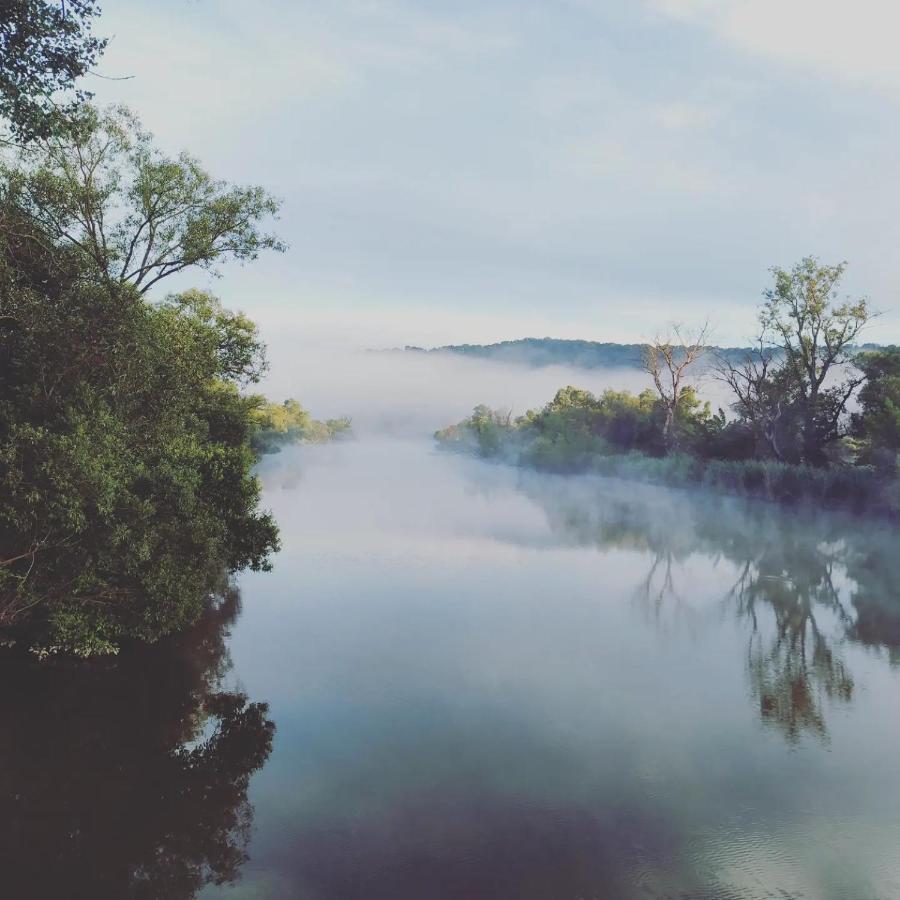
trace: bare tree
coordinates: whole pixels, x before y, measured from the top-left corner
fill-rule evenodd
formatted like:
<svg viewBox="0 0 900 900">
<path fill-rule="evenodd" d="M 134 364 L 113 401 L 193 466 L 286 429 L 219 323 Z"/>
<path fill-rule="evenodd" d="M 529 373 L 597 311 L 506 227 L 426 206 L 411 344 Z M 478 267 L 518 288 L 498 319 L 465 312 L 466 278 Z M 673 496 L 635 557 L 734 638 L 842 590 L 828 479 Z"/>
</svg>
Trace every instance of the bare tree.
<svg viewBox="0 0 900 900">
<path fill-rule="evenodd" d="M 761 337 L 757 346 L 750 350 L 745 358 L 739 362 L 733 362 L 723 354 L 717 355 L 714 377 L 729 387 L 736 398 L 731 407 L 750 427 L 758 443 L 764 445 L 775 458 L 783 461 L 785 457 L 780 438 L 783 420 L 794 398 L 790 382 L 784 376 L 783 362 L 776 351 Z"/>
<path fill-rule="evenodd" d="M 677 449 L 678 438 L 677 429 L 678 404 L 684 387 L 688 369 L 706 352 L 709 335 L 708 321 L 696 332 L 688 332 L 680 325 L 674 325 L 664 338 L 658 335 L 645 347 L 643 355 L 643 366 L 651 377 L 665 409 L 665 418 L 663 428 L 663 439 L 668 449 Z"/>
</svg>

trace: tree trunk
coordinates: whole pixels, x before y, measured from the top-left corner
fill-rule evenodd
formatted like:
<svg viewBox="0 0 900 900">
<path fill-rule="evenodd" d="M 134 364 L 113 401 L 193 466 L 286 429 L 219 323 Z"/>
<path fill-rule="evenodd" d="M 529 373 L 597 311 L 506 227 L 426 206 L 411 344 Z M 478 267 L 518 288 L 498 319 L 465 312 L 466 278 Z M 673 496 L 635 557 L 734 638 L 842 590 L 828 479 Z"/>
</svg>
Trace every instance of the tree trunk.
<svg viewBox="0 0 900 900">
<path fill-rule="evenodd" d="M 675 432 L 675 410 L 674 405 L 666 404 L 666 413 L 662 433 L 663 441 L 668 453 L 676 449 L 677 440 Z"/>
</svg>

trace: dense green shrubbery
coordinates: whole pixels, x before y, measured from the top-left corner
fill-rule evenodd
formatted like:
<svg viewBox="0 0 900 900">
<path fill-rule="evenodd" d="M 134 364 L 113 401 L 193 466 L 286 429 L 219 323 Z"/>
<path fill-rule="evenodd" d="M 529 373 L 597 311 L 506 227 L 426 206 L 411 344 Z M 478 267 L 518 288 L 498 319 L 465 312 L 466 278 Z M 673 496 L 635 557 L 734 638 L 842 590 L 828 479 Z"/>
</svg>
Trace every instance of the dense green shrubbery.
<svg viewBox="0 0 900 900">
<path fill-rule="evenodd" d="M 553 401 L 540 410 L 530 411 L 517 419 L 479 406 L 471 418 L 435 434 L 440 446 L 553 472 L 589 472 L 674 486 L 698 486 L 722 492 L 784 503 L 806 503 L 890 515 L 900 514 L 900 486 L 890 468 L 878 470 L 870 464 L 817 467 L 752 456 L 753 437 L 742 422 L 711 414 L 707 403 L 701 406 L 691 388 L 684 390 L 678 428 L 681 451 L 666 455 L 662 439 L 663 410 L 649 390 L 637 396 L 625 392 L 607 391 L 599 397 L 569 386 L 559 391 Z M 881 391 L 878 404 L 879 422 L 885 418 L 884 409 L 893 409 Z M 867 416 L 865 403 L 859 419 Z"/>
<path fill-rule="evenodd" d="M 56 649 L 87 655 L 113 651 L 126 639 L 153 640 L 191 624 L 230 570 L 265 568 L 278 543 L 276 523 L 258 508 L 260 487 L 252 472 L 259 400 L 240 391 L 264 369 L 263 349 L 251 320 L 223 309 L 211 295 L 193 290 L 154 303 L 144 297 L 149 287 L 168 275 L 195 266 L 210 269 L 225 258 L 249 259 L 280 244 L 256 226 L 278 206 L 261 188 L 234 188 L 214 180 L 191 157 L 165 158 L 128 112 L 101 114 L 85 108 L 79 119 L 0 166 L 0 629 L 40 652 Z"/>
<path fill-rule="evenodd" d="M 600 397 L 570 386 L 559 391 L 550 403 L 513 421 L 482 406 L 469 419 L 435 434 L 440 445 L 558 472 L 595 471 L 670 484 L 697 484 L 723 491 L 788 503 L 806 502 L 900 515 L 898 464 L 900 449 L 900 347 L 858 353 L 853 342 L 873 316 L 866 299 L 852 300 L 840 297 L 837 288 L 847 264 L 829 266 L 807 256 L 790 270 L 773 267 L 774 286 L 764 292 L 757 346 L 741 358 L 720 355 L 715 374 L 732 391 L 731 420 L 722 409 L 715 416 L 687 383 L 685 372 L 704 354 L 706 327 L 691 339 L 676 325 L 673 337 L 658 338 L 644 349 L 644 364 L 656 390 L 634 394 L 606 390 Z M 858 394 L 859 409 L 851 415 L 848 404 Z"/>
<path fill-rule="evenodd" d="M 477 407 L 470 418 L 436 433 L 437 441 L 446 448 L 473 452 L 485 458 L 502 456 L 511 457 L 539 468 L 555 471 L 577 471 L 590 467 L 595 459 L 609 454 L 639 451 L 648 455 L 661 456 L 666 452 L 662 437 L 663 409 L 651 391 L 647 390 L 636 396 L 626 391 L 607 390 L 599 398 L 587 391 L 569 386 L 558 391 L 553 400 L 540 410 L 533 410 L 514 420 L 510 414 L 493 411 L 484 406 Z M 691 388 L 683 392 L 679 405 L 678 436 L 683 446 L 702 445 L 709 435 L 723 428 L 722 420 L 710 413 L 709 404 L 701 404 Z"/>
<path fill-rule="evenodd" d="M 259 376 L 262 349 L 251 321 L 223 310 L 211 296 L 193 291 L 151 306 L 132 287 L 99 282 L 61 248 L 46 248 L 5 228 L 0 246 L 0 302 L 2 333 L 0 420 L 0 625 L 24 630 L 36 646 L 60 648 L 86 654 L 113 650 L 124 637 L 151 640 L 190 624 L 199 615 L 208 594 L 220 583 L 223 570 L 266 567 L 268 554 L 277 548 L 277 530 L 270 516 L 258 511 L 259 484 L 250 472 L 256 457 L 250 445 L 255 401 L 239 394 L 239 385 Z"/>
<path fill-rule="evenodd" d="M 309 412 L 296 400 L 289 399 L 280 404 L 267 402 L 264 398 L 258 398 L 258 404 L 253 412 L 254 428 L 251 442 L 255 451 L 262 454 L 278 452 L 283 446 L 296 443 L 324 443 L 338 438 L 349 437 L 351 430 L 351 420 L 346 417 L 321 421 L 313 419 Z"/>
</svg>

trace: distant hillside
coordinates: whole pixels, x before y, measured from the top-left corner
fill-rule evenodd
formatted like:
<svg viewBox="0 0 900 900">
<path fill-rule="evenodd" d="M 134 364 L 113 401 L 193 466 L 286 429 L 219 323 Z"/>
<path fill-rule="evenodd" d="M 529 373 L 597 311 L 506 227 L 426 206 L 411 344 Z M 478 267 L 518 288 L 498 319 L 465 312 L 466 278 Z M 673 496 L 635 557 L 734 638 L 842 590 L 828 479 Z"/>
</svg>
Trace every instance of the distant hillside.
<svg viewBox="0 0 900 900">
<path fill-rule="evenodd" d="M 604 368 L 641 368 L 644 344 L 626 344 L 547 338 L 525 338 L 486 345 L 471 344 L 449 345 L 430 349 L 408 346 L 404 348 L 406 352 L 437 354 L 455 354 L 476 358 L 536 367 L 560 365 L 589 369 Z M 750 348 L 709 348 L 733 361 L 738 361 L 746 357 Z"/>
</svg>

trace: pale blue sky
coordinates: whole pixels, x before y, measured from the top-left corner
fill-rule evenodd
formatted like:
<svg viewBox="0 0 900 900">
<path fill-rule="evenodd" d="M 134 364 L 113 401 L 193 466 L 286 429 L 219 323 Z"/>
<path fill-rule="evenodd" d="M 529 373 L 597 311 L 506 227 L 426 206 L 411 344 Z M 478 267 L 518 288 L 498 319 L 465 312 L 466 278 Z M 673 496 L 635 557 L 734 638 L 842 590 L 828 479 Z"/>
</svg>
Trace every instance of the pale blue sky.
<svg viewBox="0 0 900 900">
<path fill-rule="evenodd" d="M 101 99 L 128 102 L 168 149 L 188 148 L 223 178 L 264 184 L 285 201 L 280 230 L 292 249 L 244 270 L 231 266 L 214 289 L 273 329 L 312 336 L 339 333 L 365 345 L 496 339 L 545 334 L 603 340 L 640 340 L 672 320 L 694 322 L 709 316 L 720 343 L 744 341 L 754 329 L 754 310 L 771 264 L 788 265 L 807 252 L 852 263 L 846 288 L 867 295 L 887 313 L 868 335 L 873 340 L 900 340 L 900 139 L 900 56 L 893 45 L 900 26 L 900 6 L 874 0 L 542 0 L 344 0 L 246 3 L 235 0 L 107 0 L 99 31 L 115 35 L 100 72 L 132 79 L 90 83 Z"/>
</svg>

